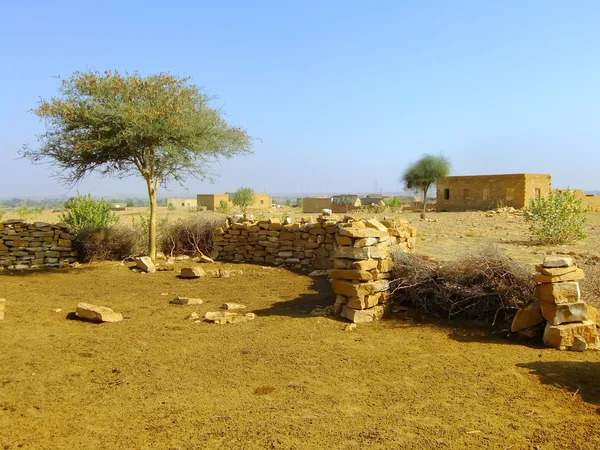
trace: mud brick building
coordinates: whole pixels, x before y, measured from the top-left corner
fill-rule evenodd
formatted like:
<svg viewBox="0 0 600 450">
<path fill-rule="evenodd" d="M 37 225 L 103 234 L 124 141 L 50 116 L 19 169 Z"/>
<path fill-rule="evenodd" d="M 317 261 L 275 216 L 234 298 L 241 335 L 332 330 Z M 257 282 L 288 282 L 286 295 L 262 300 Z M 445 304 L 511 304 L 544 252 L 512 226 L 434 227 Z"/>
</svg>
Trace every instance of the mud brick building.
<svg viewBox="0 0 600 450">
<path fill-rule="evenodd" d="M 167 198 L 167 206 L 178 209 L 195 210 L 197 206 L 197 198 Z"/>
<path fill-rule="evenodd" d="M 453 176 L 440 179 L 437 185 L 437 200 L 436 207 L 438 211 L 486 210 L 501 207 L 513 207 L 518 209 L 527 206 L 530 200 L 536 197 L 547 196 L 551 189 L 551 174 L 501 174 L 497 175 Z"/>
<path fill-rule="evenodd" d="M 209 210 L 216 210 L 222 201 L 228 202 L 231 204 L 230 194 L 224 193 L 226 194 L 197 194 L 197 206 L 200 207 L 204 206 Z M 248 208 L 253 209 L 269 209 L 272 205 L 272 198 L 267 194 L 255 194 L 255 202 Z"/>
</svg>

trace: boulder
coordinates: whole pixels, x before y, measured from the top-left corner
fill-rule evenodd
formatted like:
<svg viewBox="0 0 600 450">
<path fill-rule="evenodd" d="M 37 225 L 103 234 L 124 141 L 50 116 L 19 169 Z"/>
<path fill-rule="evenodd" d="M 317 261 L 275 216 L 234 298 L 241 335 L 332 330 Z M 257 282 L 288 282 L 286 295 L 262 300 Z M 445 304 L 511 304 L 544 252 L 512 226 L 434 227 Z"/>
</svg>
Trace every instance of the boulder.
<svg viewBox="0 0 600 450">
<path fill-rule="evenodd" d="M 181 305 L 199 305 L 203 303 L 203 300 L 198 298 L 192 298 L 177 296 L 174 297 L 174 298 L 170 300 L 171 305 L 172 304 Z"/>
<path fill-rule="evenodd" d="M 149 256 L 143 256 L 145 257 L 140 257 L 136 258 L 136 267 L 142 271 L 148 273 L 152 273 L 156 272 L 156 268 L 152 260 Z M 50 252 L 45 252 L 48 253 Z"/>
<path fill-rule="evenodd" d="M 547 324 L 544 332 L 543 339 L 544 345 L 561 349 L 567 349 L 571 347 L 575 344 L 575 336 L 581 336 L 589 346 L 596 345 L 597 333 L 595 322 L 590 321 L 586 321 L 582 323 L 573 323 L 558 325 Z"/>
<path fill-rule="evenodd" d="M 534 297 L 541 301 L 558 304 L 561 303 L 568 303 L 580 301 L 581 294 L 578 282 L 549 283 L 543 283 L 536 286 L 534 294 Z"/>
<path fill-rule="evenodd" d="M 203 269 L 199 266 L 193 266 L 195 267 L 187 268 L 182 268 L 180 273 L 180 277 L 183 278 L 190 279 L 202 277 L 206 275 Z"/>
<path fill-rule="evenodd" d="M 551 325 L 559 325 L 564 323 L 581 322 L 589 320 L 587 305 L 581 301 L 579 302 L 555 304 L 554 303 L 542 302 L 539 303 L 541 308 L 542 315 Z"/>
<path fill-rule="evenodd" d="M 93 322 L 99 322 L 97 323 L 105 322 L 112 323 L 121 321 L 123 318 L 122 314 L 118 313 L 107 307 L 84 303 L 79 303 L 76 308 L 76 312 L 75 313 L 78 318 Z"/>
<path fill-rule="evenodd" d="M 574 351 L 580 352 L 584 352 L 588 348 L 588 344 L 582 336 L 578 335 L 574 337 L 574 341 L 572 346 L 571 346 L 569 350 Z"/>
<path fill-rule="evenodd" d="M 539 303 L 536 302 L 526 306 L 518 311 L 513 320 L 511 327 L 511 332 L 517 332 L 539 324 L 544 321 Z"/>
<path fill-rule="evenodd" d="M 558 256 L 552 255 L 554 256 L 549 256 L 545 257 L 542 266 L 545 268 L 557 268 L 568 267 L 573 265 L 573 260 L 571 257 L 563 256 Z"/>
<path fill-rule="evenodd" d="M 205 263 L 215 263 L 214 259 L 210 257 L 203 254 L 202 253 L 199 257 L 199 261 Z"/>
</svg>

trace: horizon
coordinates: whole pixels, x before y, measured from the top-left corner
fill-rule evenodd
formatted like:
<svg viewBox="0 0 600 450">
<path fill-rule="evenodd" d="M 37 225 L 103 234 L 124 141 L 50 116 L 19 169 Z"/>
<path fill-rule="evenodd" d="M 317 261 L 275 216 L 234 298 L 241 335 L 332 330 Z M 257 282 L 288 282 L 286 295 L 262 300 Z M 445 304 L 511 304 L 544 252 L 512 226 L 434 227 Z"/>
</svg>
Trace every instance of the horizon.
<svg viewBox="0 0 600 450">
<path fill-rule="evenodd" d="M 500 4 L 482 4 L 473 0 L 412 5 L 383 2 L 367 6 L 357 2 L 305 2 L 294 6 L 276 2 L 212 4 L 179 3 L 177 8 L 165 8 L 162 3 L 133 1 L 124 4 L 111 0 L 99 5 L 67 2 L 58 6 L 39 1 L 4 6 L 6 17 L 11 17 L 0 32 L 0 46 L 6 62 L 17 62 L 0 75 L 6 89 L 0 109 L 0 198 L 35 197 L 51 191 L 58 198 L 91 191 L 95 196 L 143 198 L 146 189 L 141 178 L 99 178 L 93 175 L 70 191 L 51 176 L 49 168 L 18 158 L 17 150 L 24 144 L 36 145 L 35 136 L 45 129 L 29 111 L 39 100 L 58 95 L 56 76 L 67 77 L 75 70 L 138 70 L 144 75 L 160 72 L 192 77 L 192 82 L 218 98 L 212 104 L 224 110 L 229 124 L 246 128 L 254 139 L 253 154 L 214 164 L 215 182 L 188 179 L 183 186 L 173 183 L 158 192 L 161 198 L 190 193 L 233 191 L 244 185 L 257 191 L 293 195 L 299 192 L 367 193 L 372 191 L 403 192 L 398 178 L 406 167 L 424 154 L 444 154 L 452 164 L 451 175 L 514 173 L 550 173 L 555 187 L 596 191 L 596 168 L 600 163 L 600 130 L 596 111 L 600 98 L 596 83 L 600 76 L 600 64 L 594 56 L 600 51 L 596 28 L 600 18 L 600 3 L 587 1 L 570 4 L 507 1 Z M 198 16 L 207 17 L 198 29 Z M 161 28 L 160 35 L 147 32 Z"/>
</svg>

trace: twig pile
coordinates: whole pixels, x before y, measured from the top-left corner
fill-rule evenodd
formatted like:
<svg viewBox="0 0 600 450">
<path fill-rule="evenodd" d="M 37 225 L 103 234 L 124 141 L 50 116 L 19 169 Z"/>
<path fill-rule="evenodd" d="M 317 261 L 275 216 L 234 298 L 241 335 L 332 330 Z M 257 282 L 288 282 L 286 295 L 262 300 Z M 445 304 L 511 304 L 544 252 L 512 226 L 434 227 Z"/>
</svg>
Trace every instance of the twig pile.
<svg viewBox="0 0 600 450">
<path fill-rule="evenodd" d="M 478 254 L 468 256 L 461 260 L 449 263 L 436 263 L 421 257 L 402 252 L 393 255 L 394 267 L 394 279 L 391 286 L 395 301 L 411 303 L 420 313 L 447 320 L 470 320 L 490 324 L 493 328 L 508 329 L 517 310 L 532 301 L 535 284 L 529 271 L 508 257 L 499 253 L 495 248 L 486 248 Z"/>
</svg>

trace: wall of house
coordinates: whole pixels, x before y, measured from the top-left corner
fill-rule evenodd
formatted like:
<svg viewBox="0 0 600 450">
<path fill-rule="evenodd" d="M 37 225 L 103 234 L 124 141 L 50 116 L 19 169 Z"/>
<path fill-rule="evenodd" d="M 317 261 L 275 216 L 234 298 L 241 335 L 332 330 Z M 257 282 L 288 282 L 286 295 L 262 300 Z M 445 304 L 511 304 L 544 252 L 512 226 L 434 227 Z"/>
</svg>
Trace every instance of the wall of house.
<svg viewBox="0 0 600 450">
<path fill-rule="evenodd" d="M 197 206 L 197 199 L 195 198 L 189 199 L 191 198 L 167 198 L 167 206 L 171 206 L 177 209 L 195 209 Z"/>
<path fill-rule="evenodd" d="M 268 209 L 272 207 L 272 201 L 271 197 L 267 194 L 255 194 L 255 202 L 248 208 L 253 209 Z"/>
<path fill-rule="evenodd" d="M 320 213 L 324 209 L 332 209 L 332 197 L 305 197 L 303 200 L 303 213 Z"/>
<path fill-rule="evenodd" d="M 228 194 L 198 194 L 196 198 L 197 200 L 197 207 L 205 207 L 209 210 L 213 210 L 213 211 L 219 207 L 221 201 L 229 202 L 229 198 Z"/>
<path fill-rule="evenodd" d="M 485 210 L 508 206 L 520 209 L 527 205 L 530 199 L 537 195 L 547 196 L 551 188 L 551 176 L 547 174 L 504 174 L 500 175 L 456 176 L 441 179 L 437 184 L 437 198 L 436 207 L 438 211 L 452 211 Z"/>
<path fill-rule="evenodd" d="M 583 206 L 588 206 L 592 212 L 600 212 L 600 196 L 589 194 L 585 194 L 584 190 L 572 190 L 574 197 L 581 200 Z M 564 191 L 563 189 L 556 189 L 557 192 Z"/>
</svg>

